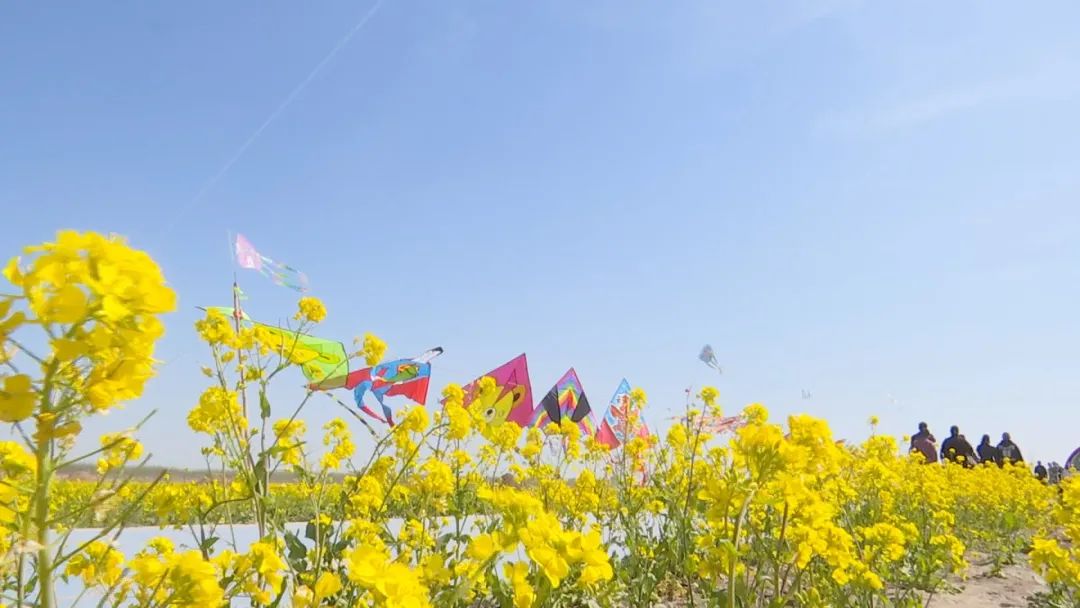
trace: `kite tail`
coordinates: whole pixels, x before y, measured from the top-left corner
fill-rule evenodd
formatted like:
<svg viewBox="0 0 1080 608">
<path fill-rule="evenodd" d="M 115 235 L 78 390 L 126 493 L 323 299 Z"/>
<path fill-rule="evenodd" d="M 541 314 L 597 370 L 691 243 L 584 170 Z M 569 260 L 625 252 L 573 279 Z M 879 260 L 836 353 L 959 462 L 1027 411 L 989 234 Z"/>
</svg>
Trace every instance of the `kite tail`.
<svg viewBox="0 0 1080 608">
<path fill-rule="evenodd" d="M 363 399 L 368 390 L 372 388 L 372 382 L 369 379 L 356 386 L 354 390 L 354 400 L 358 409 L 368 415 L 385 424 L 394 425 L 389 415 L 391 411 L 383 404 L 381 396 L 374 390 L 372 392 L 376 397 L 382 407 L 387 418 L 380 416 L 364 404 Z"/>
<path fill-rule="evenodd" d="M 380 438 L 373 427 L 365 420 L 361 417 L 351 408 L 340 400 L 328 394 L 326 395 L 347 411 L 355 418 L 364 425 L 375 441 L 379 441 Z M 374 413 L 368 412 L 370 416 Z"/>
<path fill-rule="evenodd" d="M 372 391 L 380 405 L 383 411 L 385 419 L 384 422 L 388 424 L 391 427 L 395 426 L 392 415 L 391 409 L 384 403 L 383 396 L 379 393 L 375 391 Z"/>
</svg>

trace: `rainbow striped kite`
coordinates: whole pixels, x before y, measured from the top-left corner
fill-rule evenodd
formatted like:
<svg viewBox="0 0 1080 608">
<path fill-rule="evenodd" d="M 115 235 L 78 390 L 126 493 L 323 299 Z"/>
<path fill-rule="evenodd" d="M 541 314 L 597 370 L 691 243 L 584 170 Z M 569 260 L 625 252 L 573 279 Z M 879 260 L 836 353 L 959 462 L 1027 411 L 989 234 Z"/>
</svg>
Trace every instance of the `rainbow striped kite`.
<svg viewBox="0 0 1080 608">
<path fill-rule="evenodd" d="M 532 426 L 543 429 L 550 423 L 560 424 L 564 418 L 578 424 L 584 434 L 591 436 L 596 432 L 596 424 L 593 418 L 591 407 L 575 370 L 571 368 L 542 399 L 536 409 Z"/>
</svg>

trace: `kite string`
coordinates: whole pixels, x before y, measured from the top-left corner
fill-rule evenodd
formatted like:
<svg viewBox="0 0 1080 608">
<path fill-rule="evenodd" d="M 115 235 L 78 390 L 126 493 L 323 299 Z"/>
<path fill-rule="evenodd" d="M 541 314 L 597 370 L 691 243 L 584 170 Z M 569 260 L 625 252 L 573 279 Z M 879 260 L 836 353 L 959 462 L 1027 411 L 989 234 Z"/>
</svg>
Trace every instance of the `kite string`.
<svg viewBox="0 0 1080 608">
<path fill-rule="evenodd" d="M 176 213 L 165 227 L 164 233 L 169 233 L 181 216 L 192 210 L 244 155 L 248 149 L 261 135 L 296 99 L 325 67 L 374 16 L 385 0 L 377 0 L 352 29 L 345 34 L 330 51 L 286 97 L 269 116 L 244 142 L 220 169 L 211 178 L 206 181 L 193 198 Z"/>
</svg>

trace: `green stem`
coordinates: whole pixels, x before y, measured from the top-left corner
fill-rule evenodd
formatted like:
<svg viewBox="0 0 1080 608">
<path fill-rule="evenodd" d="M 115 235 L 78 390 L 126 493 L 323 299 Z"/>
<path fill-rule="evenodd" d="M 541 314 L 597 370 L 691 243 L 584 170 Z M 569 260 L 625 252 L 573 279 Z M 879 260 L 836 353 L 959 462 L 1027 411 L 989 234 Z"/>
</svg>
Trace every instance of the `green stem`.
<svg viewBox="0 0 1080 608">
<path fill-rule="evenodd" d="M 35 510 L 33 519 L 37 534 L 36 542 L 40 545 L 38 552 L 38 561 L 39 603 L 43 608 L 53 608 L 54 604 L 53 593 L 53 578 L 51 557 L 49 549 L 48 519 L 51 487 L 51 474 L 50 441 L 42 440 L 37 447 L 36 453 L 37 469 L 37 485 L 35 493 Z"/>
<path fill-rule="evenodd" d="M 773 562 L 774 571 L 773 592 L 773 597 L 782 597 L 782 591 L 780 581 L 780 569 L 781 567 L 780 556 L 783 545 L 787 527 L 789 511 L 789 504 L 785 501 L 780 534 L 778 538 Z"/>
<path fill-rule="evenodd" d="M 734 526 L 733 542 L 734 548 L 734 555 L 730 561 L 728 576 L 728 608 L 736 608 L 735 578 L 738 561 L 738 553 L 740 537 L 740 531 L 750 505 L 757 490 L 751 489 L 743 503 L 738 517 Z"/>
<path fill-rule="evenodd" d="M 32 519 L 36 534 L 36 540 L 39 545 L 37 569 L 39 592 L 38 603 L 43 608 L 54 608 L 53 567 L 49 547 L 49 508 L 51 501 L 51 486 L 53 470 L 53 440 L 43 437 L 36 438 L 35 454 L 37 470 Z M 53 394 L 53 378 L 58 367 L 55 359 L 49 366 L 44 375 L 41 392 L 40 411 L 42 415 L 50 414 L 54 411 Z"/>
</svg>

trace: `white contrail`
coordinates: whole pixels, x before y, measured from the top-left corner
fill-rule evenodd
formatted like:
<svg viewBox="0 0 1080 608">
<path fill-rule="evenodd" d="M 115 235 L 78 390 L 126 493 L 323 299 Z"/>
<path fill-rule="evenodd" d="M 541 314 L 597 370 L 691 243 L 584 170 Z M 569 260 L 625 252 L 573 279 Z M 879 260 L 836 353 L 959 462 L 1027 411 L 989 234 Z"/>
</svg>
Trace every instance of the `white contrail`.
<svg viewBox="0 0 1080 608">
<path fill-rule="evenodd" d="M 330 51 L 286 97 L 266 119 L 244 142 L 222 167 L 218 172 L 208 179 L 192 199 L 175 214 L 172 220 L 165 228 L 166 233 L 171 230 L 177 219 L 194 208 L 243 156 L 247 150 L 261 135 L 291 104 L 299 95 L 351 40 L 375 15 L 385 0 L 377 0 L 350 31 L 346 33 Z"/>
</svg>

